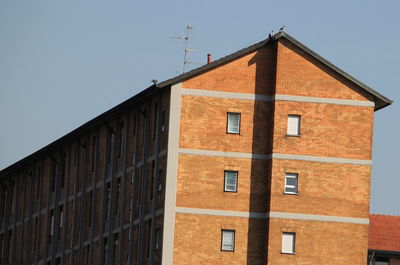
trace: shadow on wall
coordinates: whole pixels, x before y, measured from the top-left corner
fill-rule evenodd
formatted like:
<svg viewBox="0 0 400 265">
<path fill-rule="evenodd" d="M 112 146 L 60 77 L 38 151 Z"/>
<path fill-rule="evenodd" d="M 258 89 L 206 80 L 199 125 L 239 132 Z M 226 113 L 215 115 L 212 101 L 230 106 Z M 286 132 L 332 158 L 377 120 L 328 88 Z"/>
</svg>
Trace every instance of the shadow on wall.
<svg viewBox="0 0 400 265">
<path fill-rule="evenodd" d="M 255 101 L 254 105 L 252 145 L 252 154 L 259 154 L 268 155 L 272 153 L 273 126 L 274 116 L 274 102 Z M 269 212 L 269 201 L 271 181 L 271 160 L 252 159 L 250 181 L 250 200 L 249 211 L 252 213 L 264 213 Z M 256 68 L 255 94 L 273 96 L 275 92 L 276 60 L 276 43 L 271 43 L 258 50 L 251 60 L 248 63 L 249 66 L 255 64 Z M 260 218 L 249 218 L 248 229 L 247 264 L 256 265 L 267 264 L 268 228 L 268 219 Z"/>
</svg>

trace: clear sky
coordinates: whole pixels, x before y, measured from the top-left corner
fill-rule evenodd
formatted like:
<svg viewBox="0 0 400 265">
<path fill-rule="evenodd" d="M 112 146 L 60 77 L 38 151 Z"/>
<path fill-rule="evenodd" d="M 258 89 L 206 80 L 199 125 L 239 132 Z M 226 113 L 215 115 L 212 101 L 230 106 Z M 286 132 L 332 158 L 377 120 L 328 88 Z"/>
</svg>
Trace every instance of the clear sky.
<svg viewBox="0 0 400 265">
<path fill-rule="evenodd" d="M 394 101 L 393 105 L 377 112 L 375 118 L 371 203 L 371 213 L 400 214 L 400 175 L 398 170 L 400 143 L 398 133 L 400 129 L 400 92 L 398 79 L 400 75 L 400 15 L 400 0 L 339 0 L 331 1 L 311 0 L 249 1 L 223 0 L 115 1 L 71 0 L 65 1 L 43 0 L 1 0 L 0 8 L 0 170 L 44 146 L 152 84 L 151 79 L 163 80 L 176 75 L 182 68 L 184 42 L 169 37 L 184 35 L 186 23 L 193 24 L 189 47 L 198 50 L 191 54 L 190 61 L 206 63 L 206 53 L 212 53 L 214 60 L 266 38 L 271 29 L 277 31 L 282 25 L 286 25 L 286 32 L 342 69 Z"/>
</svg>

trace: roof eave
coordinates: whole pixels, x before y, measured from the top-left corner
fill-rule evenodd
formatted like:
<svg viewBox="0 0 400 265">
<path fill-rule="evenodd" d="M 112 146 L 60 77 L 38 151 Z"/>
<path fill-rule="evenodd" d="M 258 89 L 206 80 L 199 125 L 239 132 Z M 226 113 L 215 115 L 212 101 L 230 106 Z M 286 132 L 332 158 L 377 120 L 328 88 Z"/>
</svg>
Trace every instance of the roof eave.
<svg viewBox="0 0 400 265">
<path fill-rule="evenodd" d="M 378 92 L 368 86 L 349 74 L 339 68 L 318 54 L 307 47 L 291 36 L 284 32 L 280 32 L 275 35 L 276 39 L 284 38 L 286 40 L 290 42 L 326 66 L 338 74 L 344 77 L 361 88 L 374 97 L 375 101 L 375 111 L 376 111 L 390 105 L 394 102 L 387 98 Z"/>
<path fill-rule="evenodd" d="M 65 135 L 60 138 L 41 148 L 35 152 L 21 159 L 0 171 L 0 178 L 6 175 L 13 170 L 23 166 L 29 161 L 34 158 L 43 154 L 47 152 L 52 152 L 56 147 L 61 145 L 71 140 L 75 137 L 83 133 L 89 128 L 97 125 L 115 113 L 119 112 L 126 106 L 135 101 L 139 101 L 143 98 L 149 95 L 154 93 L 161 88 L 157 85 L 152 85 L 144 90 L 121 103 L 105 112 L 85 123 L 74 130 Z"/>
</svg>

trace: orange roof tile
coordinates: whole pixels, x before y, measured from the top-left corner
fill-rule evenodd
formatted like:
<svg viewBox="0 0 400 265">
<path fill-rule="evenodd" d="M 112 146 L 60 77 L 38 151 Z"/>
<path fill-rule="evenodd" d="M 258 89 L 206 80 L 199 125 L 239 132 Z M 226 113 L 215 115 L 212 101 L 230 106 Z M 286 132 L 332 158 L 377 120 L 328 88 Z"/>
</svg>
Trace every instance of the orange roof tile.
<svg viewBox="0 0 400 265">
<path fill-rule="evenodd" d="M 369 237 L 368 249 L 378 250 L 393 251 L 400 252 L 400 216 L 386 215 L 370 214 Z"/>
</svg>

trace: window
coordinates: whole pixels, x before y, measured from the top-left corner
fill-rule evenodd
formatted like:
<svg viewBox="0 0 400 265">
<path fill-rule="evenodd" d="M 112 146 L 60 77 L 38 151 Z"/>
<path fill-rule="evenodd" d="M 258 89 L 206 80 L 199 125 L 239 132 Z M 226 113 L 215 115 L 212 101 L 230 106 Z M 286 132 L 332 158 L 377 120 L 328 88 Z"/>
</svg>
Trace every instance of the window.
<svg viewBox="0 0 400 265">
<path fill-rule="evenodd" d="M 389 258 L 381 257 L 376 257 L 375 261 L 375 265 L 389 265 Z"/>
<path fill-rule="evenodd" d="M 284 192 L 290 194 L 297 194 L 298 192 L 298 174 L 296 173 L 286 173 L 285 178 L 285 187 Z"/>
<path fill-rule="evenodd" d="M 221 238 L 222 236 L 221 245 L 221 250 L 224 251 L 234 251 L 235 237 L 235 231 L 233 230 L 222 230 Z"/>
<path fill-rule="evenodd" d="M 289 232 L 283 232 L 282 235 L 282 253 L 289 254 L 294 254 L 295 252 L 295 233 Z"/>
<path fill-rule="evenodd" d="M 157 129 L 158 117 L 158 103 L 155 103 L 154 110 L 153 123 L 153 127 L 152 140 L 155 140 L 156 138 L 158 127 Z"/>
<path fill-rule="evenodd" d="M 375 265 L 389 265 L 389 262 L 387 261 L 377 261 L 376 260 Z"/>
<path fill-rule="evenodd" d="M 59 208 L 59 239 L 61 239 L 62 232 L 63 226 L 64 210 L 62 204 Z"/>
<path fill-rule="evenodd" d="M 155 180 L 156 174 L 156 169 L 155 160 L 153 160 L 152 163 L 152 167 L 150 183 L 149 200 L 152 200 L 153 198 L 153 188 Z"/>
<path fill-rule="evenodd" d="M 65 183 L 65 179 L 66 163 L 66 153 L 64 153 L 62 154 L 61 163 L 60 182 L 59 186 L 62 188 L 64 187 Z"/>
<path fill-rule="evenodd" d="M 224 191 L 227 192 L 237 192 L 237 186 L 238 172 L 236 171 L 226 171 L 228 170 L 224 171 Z"/>
<path fill-rule="evenodd" d="M 300 134 L 300 124 L 301 116 L 299 115 L 288 115 L 287 130 L 287 135 L 292 136 L 299 136 Z"/>
<path fill-rule="evenodd" d="M 106 238 L 108 237 L 104 238 L 103 243 L 103 259 L 104 263 L 103 261 L 104 264 L 108 264 L 108 238 Z"/>
<path fill-rule="evenodd" d="M 12 193 L 10 194 L 11 204 L 10 202 L 11 206 L 11 214 L 14 214 L 15 213 L 16 201 L 16 192 L 17 188 L 16 183 L 15 181 L 12 181 L 11 185 L 11 189 Z"/>
<path fill-rule="evenodd" d="M 48 244 L 50 244 L 52 241 L 54 233 L 54 210 L 51 210 L 50 213 L 50 224 L 48 240 Z"/>
<path fill-rule="evenodd" d="M 135 112 L 133 119 L 133 136 L 136 136 L 137 120 L 137 115 Z"/>
<path fill-rule="evenodd" d="M 161 132 L 165 132 L 166 126 L 166 120 L 165 111 L 162 111 L 161 116 Z"/>
<path fill-rule="evenodd" d="M 241 114 L 240 113 L 236 113 L 228 112 L 227 117 L 227 133 L 232 134 L 239 134 L 240 132 L 240 118 Z"/>
<path fill-rule="evenodd" d="M 36 200 L 39 200 L 40 196 L 41 183 L 41 179 L 42 171 L 40 165 L 38 168 L 37 182 L 35 183 L 37 184 L 36 189 Z"/>
<path fill-rule="evenodd" d="M 159 250 L 160 248 L 160 235 L 158 227 L 155 231 L 155 238 L 156 236 L 155 245 L 155 250 Z"/>
<path fill-rule="evenodd" d="M 9 230 L 8 235 L 8 263 L 11 264 L 12 264 L 13 260 L 13 255 L 12 257 L 13 251 L 13 230 Z"/>
<path fill-rule="evenodd" d="M 92 149 L 91 166 L 91 170 L 93 173 L 95 169 L 96 155 L 96 145 L 97 139 L 95 135 L 92 139 Z"/>
<path fill-rule="evenodd" d="M 119 244 L 119 235 L 118 233 L 114 235 L 114 248 L 113 252 L 114 258 L 114 264 L 118 264 L 118 260 Z"/>
<path fill-rule="evenodd" d="M 55 187 L 58 170 L 58 166 L 57 162 L 53 161 L 52 170 L 51 183 L 51 192 L 54 192 L 55 191 Z"/>
<path fill-rule="evenodd" d="M 163 172 L 162 169 L 160 169 L 158 175 L 158 190 L 159 192 L 162 191 L 162 180 L 163 180 L 162 176 Z"/>
<path fill-rule="evenodd" d="M 106 199 L 105 204 L 106 210 L 105 208 L 105 213 L 104 218 L 105 220 L 109 219 L 110 215 L 111 207 L 111 184 L 109 183 L 108 182 L 106 190 L 106 194 L 105 199 Z"/>
<path fill-rule="evenodd" d="M 3 242 L 4 238 L 3 234 L 0 234 L 0 260 L 2 260 L 3 252 Z"/>
<path fill-rule="evenodd" d="M 117 215 L 119 214 L 120 210 L 120 202 L 121 186 L 121 178 L 118 178 L 117 180 L 116 187 L 116 191 L 115 206 L 115 210 L 114 214 Z M 111 198 L 110 199 L 111 201 Z"/>
<path fill-rule="evenodd" d="M 148 241 L 147 246 L 146 257 L 148 258 L 150 257 L 151 239 L 151 233 L 152 225 L 152 221 L 151 218 L 148 222 L 147 239 L 147 243 Z"/>
<path fill-rule="evenodd" d="M 124 147 L 125 130 L 124 122 L 120 122 L 119 129 L 119 142 L 118 155 L 118 159 L 121 159 Z"/>
<path fill-rule="evenodd" d="M 115 138 L 115 132 L 112 126 L 111 128 L 110 126 L 109 130 L 107 142 L 108 143 L 107 150 L 107 158 L 106 160 L 108 164 L 110 163 L 113 157 L 114 152 Z"/>
<path fill-rule="evenodd" d="M 87 211 L 87 216 L 88 214 L 87 218 L 88 222 L 87 220 L 88 227 L 91 227 L 92 223 L 92 214 L 93 208 L 92 210 L 93 204 L 92 206 L 93 196 L 93 191 L 90 191 L 88 200 L 89 205 Z"/>
</svg>

